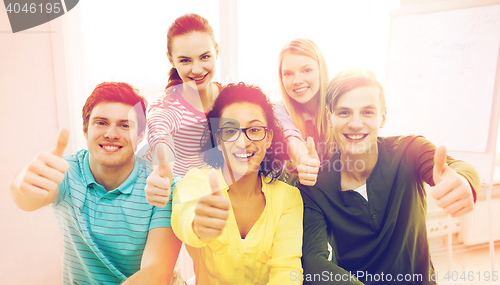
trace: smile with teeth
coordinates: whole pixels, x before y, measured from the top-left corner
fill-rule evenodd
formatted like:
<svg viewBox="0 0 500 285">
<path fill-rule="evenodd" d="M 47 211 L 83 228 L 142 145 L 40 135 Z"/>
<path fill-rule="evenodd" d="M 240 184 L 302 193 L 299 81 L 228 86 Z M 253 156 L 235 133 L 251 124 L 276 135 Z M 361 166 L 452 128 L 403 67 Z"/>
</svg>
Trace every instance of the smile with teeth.
<svg viewBox="0 0 500 285">
<path fill-rule="evenodd" d="M 344 134 L 345 137 L 349 139 L 355 140 L 359 140 L 364 138 L 369 134 Z"/>
<path fill-rule="evenodd" d="M 252 153 L 233 153 L 233 155 L 237 158 L 246 159 L 254 155 L 253 151 Z"/>
<path fill-rule="evenodd" d="M 303 88 L 298 88 L 293 90 L 294 92 L 299 93 L 304 92 L 310 87 L 301 87 Z"/>
<path fill-rule="evenodd" d="M 121 148 L 120 146 L 110 145 L 101 145 L 102 148 L 109 151 L 115 151 Z"/>
<path fill-rule="evenodd" d="M 202 76 L 196 77 L 190 77 L 190 79 L 197 81 L 203 80 L 206 76 L 208 73 Z"/>
</svg>

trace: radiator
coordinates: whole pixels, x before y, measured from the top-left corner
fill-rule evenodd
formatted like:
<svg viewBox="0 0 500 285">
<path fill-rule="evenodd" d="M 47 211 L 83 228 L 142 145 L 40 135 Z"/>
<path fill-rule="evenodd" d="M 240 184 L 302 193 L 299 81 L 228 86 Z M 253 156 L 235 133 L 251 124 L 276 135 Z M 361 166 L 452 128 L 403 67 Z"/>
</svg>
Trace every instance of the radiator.
<svg viewBox="0 0 500 285">
<path fill-rule="evenodd" d="M 488 208 L 487 201 L 478 201 L 475 206 L 474 210 L 470 213 L 464 216 L 462 224 L 461 233 L 464 245 L 474 245 L 489 242 L 490 234 L 490 227 L 493 231 L 493 241 L 500 240 L 500 199 L 493 199 L 491 202 L 491 225 L 488 216 Z"/>
</svg>

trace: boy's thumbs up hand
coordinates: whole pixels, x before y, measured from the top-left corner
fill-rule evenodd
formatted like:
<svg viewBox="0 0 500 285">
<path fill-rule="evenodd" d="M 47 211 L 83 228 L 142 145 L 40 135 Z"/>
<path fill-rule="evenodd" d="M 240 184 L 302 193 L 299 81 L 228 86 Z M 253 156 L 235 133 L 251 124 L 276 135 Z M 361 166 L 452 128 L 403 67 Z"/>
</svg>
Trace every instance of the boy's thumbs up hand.
<svg viewBox="0 0 500 285">
<path fill-rule="evenodd" d="M 445 212 L 455 217 L 463 215 L 473 210 L 474 204 L 471 186 L 467 179 L 448 166 L 446 162 L 446 149 L 441 145 L 435 152 L 434 160 L 433 177 L 435 186 L 430 188 L 431 194 L 437 201 L 438 206 L 444 209 Z"/>
<path fill-rule="evenodd" d="M 227 218 L 229 217 L 230 201 L 225 198 L 220 188 L 220 182 L 217 170 L 211 169 L 208 175 L 209 184 L 211 189 L 211 194 L 200 198 L 195 209 L 195 217 L 192 225 L 195 233 L 201 239 L 207 239 L 221 235 L 226 225 Z"/>
<path fill-rule="evenodd" d="M 64 178 L 64 174 L 69 170 L 69 164 L 62 157 L 69 140 L 69 129 L 62 129 L 59 134 L 56 145 L 53 149 L 47 152 L 40 152 L 19 174 L 15 183 L 15 186 L 22 195 L 38 199 L 45 199 L 49 194 L 51 192 L 58 190 L 58 183 L 62 182 Z"/>
</svg>

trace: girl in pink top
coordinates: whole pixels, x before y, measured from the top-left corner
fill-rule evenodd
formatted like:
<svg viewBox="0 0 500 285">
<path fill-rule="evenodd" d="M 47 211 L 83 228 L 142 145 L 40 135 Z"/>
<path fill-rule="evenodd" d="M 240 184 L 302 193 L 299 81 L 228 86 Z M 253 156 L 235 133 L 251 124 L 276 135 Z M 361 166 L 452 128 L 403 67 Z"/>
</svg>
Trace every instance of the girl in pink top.
<svg viewBox="0 0 500 285">
<path fill-rule="evenodd" d="M 156 166 L 157 151 L 161 148 L 166 149 L 168 160 L 173 168 L 173 173 L 182 176 L 192 167 L 202 168 L 206 165 L 199 154 L 199 145 L 206 120 L 206 113 L 211 110 L 214 101 L 222 88 L 220 84 L 212 81 L 216 70 L 216 61 L 219 51 L 212 28 L 206 19 L 196 14 L 187 14 L 176 19 L 170 27 L 167 36 L 167 54 L 169 61 L 172 65 L 168 84 L 165 90 L 165 94 L 152 103 L 148 111 L 148 139 L 150 146 L 147 156 Z"/>
</svg>

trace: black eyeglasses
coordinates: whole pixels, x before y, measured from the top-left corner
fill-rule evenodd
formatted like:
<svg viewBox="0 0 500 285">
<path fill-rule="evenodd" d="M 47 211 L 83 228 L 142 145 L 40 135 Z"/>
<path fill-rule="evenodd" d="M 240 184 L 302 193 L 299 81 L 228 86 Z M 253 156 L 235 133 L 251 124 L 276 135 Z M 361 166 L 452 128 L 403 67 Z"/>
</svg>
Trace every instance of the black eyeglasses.
<svg viewBox="0 0 500 285">
<path fill-rule="evenodd" d="M 266 136 L 267 130 L 269 128 L 262 126 L 256 126 L 252 127 L 244 128 L 226 127 L 218 128 L 217 132 L 219 133 L 221 139 L 226 142 L 231 142 L 235 141 L 239 138 L 242 131 L 243 131 L 248 139 L 252 141 L 259 141 L 263 140 Z"/>
</svg>

